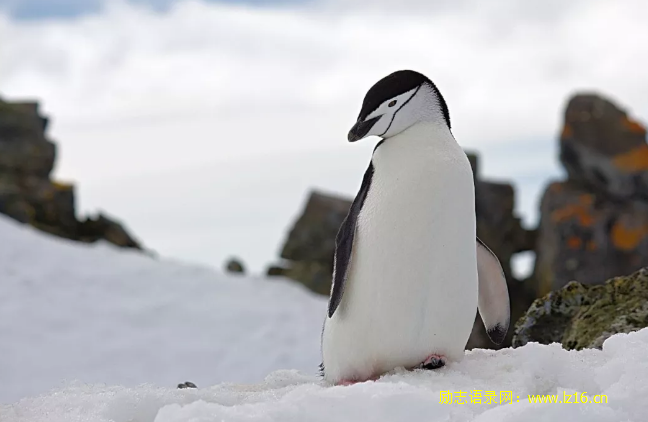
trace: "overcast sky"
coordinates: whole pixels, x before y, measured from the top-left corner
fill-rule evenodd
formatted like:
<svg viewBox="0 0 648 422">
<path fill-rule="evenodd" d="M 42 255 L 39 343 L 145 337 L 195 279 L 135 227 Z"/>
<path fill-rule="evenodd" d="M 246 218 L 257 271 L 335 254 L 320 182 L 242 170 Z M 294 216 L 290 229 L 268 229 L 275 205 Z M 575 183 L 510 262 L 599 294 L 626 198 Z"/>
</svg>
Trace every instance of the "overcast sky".
<svg viewBox="0 0 648 422">
<path fill-rule="evenodd" d="M 390 1 L 328 0 L 266 2 L 257 0 L 223 2 L 155 0 L 104 2 L 97 0 L 0 0 L 0 96 L 10 99 L 38 98 L 52 121 L 49 134 L 60 146 L 56 177 L 77 182 L 81 211 L 103 209 L 121 218 L 149 246 L 167 256 L 219 266 L 229 254 L 239 255 L 257 271 L 274 259 L 287 227 L 297 215 L 310 186 L 354 196 L 375 141 L 349 145 L 345 136 L 354 121 L 367 88 L 394 69 L 410 68 L 423 72 L 436 82 L 449 104 L 455 137 L 462 146 L 481 152 L 482 173 L 491 178 L 513 180 L 517 188 L 519 210 L 530 223 L 535 221 L 538 195 L 547 180 L 562 174 L 556 161 L 556 140 L 565 103 L 570 94 L 580 90 L 603 92 L 645 122 L 648 118 L 648 1 L 639 0 L 591 0 L 530 2 L 465 0 L 453 2 L 413 0 Z"/>
</svg>

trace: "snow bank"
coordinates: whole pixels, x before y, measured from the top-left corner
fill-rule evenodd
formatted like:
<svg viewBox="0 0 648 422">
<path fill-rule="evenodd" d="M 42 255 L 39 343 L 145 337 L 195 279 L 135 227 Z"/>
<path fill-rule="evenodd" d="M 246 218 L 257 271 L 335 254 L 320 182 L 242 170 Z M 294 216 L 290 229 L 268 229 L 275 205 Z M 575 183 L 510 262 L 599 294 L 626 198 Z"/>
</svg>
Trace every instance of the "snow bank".
<svg viewBox="0 0 648 422">
<path fill-rule="evenodd" d="M 331 388 L 313 373 L 319 361 L 319 338 L 326 302 L 289 282 L 226 276 L 204 268 L 158 261 L 105 245 L 86 246 L 46 236 L 0 217 L 0 404 L 0 417 L 0 422 L 87 422 L 336 421 L 428 421 L 544 421 L 607 422 L 648 420 L 648 330 L 613 336 L 604 343 L 603 350 L 565 351 L 558 345 L 545 346 L 532 344 L 516 349 L 468 352 L 464 360 L 435 371 L 396 371 L 374 382 Z M 606 404 L 529 404 L 527 394 L 561 394 L 608 395 Z M 511 392 L 512 404 L 469 403 L 473 390 Z M 468 404 L 440 404 L 440 391 L 465 392 Z M 189 379 L 202 388 L 178 390 L 175 385 Z"/>
<path fill-rule="evenodd" d="M 187 380 L 203 386 L 224 382 L 259 382 L 270 372 L 280 369 L 298 369 L 315 375 L 320 359 L 320 334 L 327 301 L 311 294 L 297 284 L 283 280 L 254 279 L 222 275 L 210 269 L 160 261 L 104 244 L 88 246 L 48 236 L 0 216 L 0 403 L 11 403 L 23 397 L 41 394 L 77 379 L 86 383 L 131 386 L 147 383 L 172 388 Z M 88 397 L 78 393 L 79 404 Z"/>
<path fill-rule="evenodd" d="M 142 386 L 135 388 L 77 385 L 37 398 L 25 399 L 12 406 L 0 407 L 0 418 L 3 422 L 100 421 L 130 422 L 245 421 L 256 422 L 351 421 L 392 422 L 475 421 L 479 422 L 538 421 L 600 422 L 645 421 L 648 415 L 648 362 L 645 357 L 648 346 L 648 328 L 636 333 L 616 335 L 607 340 L 602 350 L 566 351 L 558 345 L 544 346 L 536 344 L 496 352 L 480 350 L 468 352 L 464 360 L 435 371 L 395 372 L 378 380 L 346 387 L 329 387 L 317 378 L 292 371 L 273 372 L 263 383 L 255 385 L 226 384 L 195 390 L 176 390 Z M 513 404 L 440 404 L 440 391 L 469 392 L 476 389 L 513 392 Z M 598 394 L 607 394 L 607 404 L 529 404 L 527 394 L 564 394 L 585 393 L 591 398 Z"/>
</svg>

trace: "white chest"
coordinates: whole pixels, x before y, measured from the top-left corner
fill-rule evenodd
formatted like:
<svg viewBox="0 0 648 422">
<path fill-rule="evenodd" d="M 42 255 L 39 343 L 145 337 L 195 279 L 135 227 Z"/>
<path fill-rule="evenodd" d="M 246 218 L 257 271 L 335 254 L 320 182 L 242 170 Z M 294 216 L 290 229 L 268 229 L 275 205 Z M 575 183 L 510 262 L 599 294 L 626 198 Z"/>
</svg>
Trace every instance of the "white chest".
<svg viewBox="0 0 648 422">
<path fill-rule="evenodd" d="M 376 150 L 372 161 L 375 169 L 370 189 L 358 219 L 352 269 L 352 276 L 365 280 L 365 274 L 372 278 L 384 274 L 376 281 L 369 281 L 374 286 L 386 282 L 386 288 L 408 288 L 421 289 L 430 286 L 437 288 L 436 281 L 459 273 L 458 262 L 472 261 L 475 267 L 475 236 L 474 186 L 469 163 L 463 151 L 449 134 L 437 134 L 430 128 L 423 127 L 390 139 Z M 403 282 L 394 284 L 393 278 L 399 278 Z"/>
</svg>

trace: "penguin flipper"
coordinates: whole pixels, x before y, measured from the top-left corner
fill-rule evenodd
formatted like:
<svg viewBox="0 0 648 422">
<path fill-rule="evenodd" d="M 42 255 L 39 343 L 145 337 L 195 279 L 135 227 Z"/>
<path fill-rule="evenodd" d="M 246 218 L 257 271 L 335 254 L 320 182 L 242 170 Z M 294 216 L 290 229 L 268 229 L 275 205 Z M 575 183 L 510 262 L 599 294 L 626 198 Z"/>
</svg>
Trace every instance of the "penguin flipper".
<svg viewBox="0 0 648 422">
<path fill-rule="evenodd" d="M 374 169 L 371 161 L 364 175 L 360 189 L 352 204 L 350 209 L 337 234 L 333 266 L 333 280 L 328 309 L 328 317 L 331 318 L 340 304 L 344 292 L 347 274 L 351 260 L 353 244 L 358 216 L 361 210 L 370 187 Z"/>
<path fill-rule="evenodd" d="M 510 319 L 510 305 L 507 285 L 505 276 L 499 261 L 493 252 L 477 236 L 476 240 L 479 293 L 478 296 L 478 309 L 489 337 L 495 344 L 501 344 L 505 337 L 509 327 Z"/>
</svg>

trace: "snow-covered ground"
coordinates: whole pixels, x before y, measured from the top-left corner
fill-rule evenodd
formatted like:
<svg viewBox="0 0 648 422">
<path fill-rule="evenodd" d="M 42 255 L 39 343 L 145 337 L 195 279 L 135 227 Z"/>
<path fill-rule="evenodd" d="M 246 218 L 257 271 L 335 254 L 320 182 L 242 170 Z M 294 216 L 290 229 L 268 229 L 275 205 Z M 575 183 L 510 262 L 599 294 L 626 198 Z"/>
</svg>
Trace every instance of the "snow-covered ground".
<svg viewBox="0 0 648 422">
<path fill-rule="evenodd" d="M 103 244 L 89 246 L 54 238 L 0 216 L 0 403 L 9 403 L 24 397 L 43 393 L 77 379 L 84 382 L 134 386 L 145 383 L 172 388 L 188 379 L 201 387 L 221 382 L 260 382 L 269 372 L 279 369 L 296 369 L 316 375 L 320 359 L 319 341 L 327 302 L 295 283 L 285 280 L 225 276 L 211 269 L 155 260 L 136 252 L 126 251 Z"/>
<path fill-rule="evenodd" d="M 273 372 L 263 383 L 246 385 L 238 384 L 224 384 L 196 390 L 177 390 L 148 386 L 134 388 L 79 384 L 40 397 L 25 399 L 11 406 L 0 406 L 0 420 L 4 422 L 100 422 L 239 422 L 263 422 L 348 421 L 395 422 L 471 421 L 482 422 L 598 422 L 645 421 L 648 416 L 648 359 L 648 328 L 637 333 L 616 335 L 605 343 L 602 351 L 567 352 L 558 345 L 545 346 L 530 344 L 521 348 L 496 352 L 480 350 L 469 352 L 463 361 L 435 371 L 399 372 L 385 376 L 378 381 L 359 384 L 347 387 L 329 387 L 317 378 L 292 371 Z M 498 404 L 440 404 L 440 390 L 456 394 L 462 390 L 469 403 L 474 390 L 494 391 L 499 397 L 502 392 L 511 392 L 512 403 Z M 551 404 L 529 403 L 526 394 L 558 394 L 559 398 L 570 395 L 572 403 Z M 596 395 L 606 394 L 608 404 L 574 404 L 574 392 L 594 400 Z"/>
<path fill-rule="evenodd" d="M 544 346 L 535 344 L 497 351 L 468 351 L 464 360 L 435 371 L 396 371 L 376 381 L 345 387 L 330 387 L 314 374 L 319 358 L 319 335 L 326 302 L 289 282 L 224 276 L 208 269 L 157 261 L 104 245 L 89 247 L 52 238 L 0 218 L 0 404 L 0 422 L 89 422 L 334 421 L 411 422 L 454 421 L 607 422 L 648 420 L 648 330 L 613 336 L 604 343 L 603 350 L 565 351 L 558 345 Z M 527 394 L 558 394 L 559 399 L 575 393 L 592 398 L 606 394 L 607 404 L 529 404 Z M 471 403 L 475 389 L 496 394 L 496 403 Z M 464 404 L 440 403 L 441 391 L 468 401 Z M 177 390 L 174 385 L 188 379 L 201 388 Z M 498 403 L 509 392 L 512 403 Z"/>
</svg>

